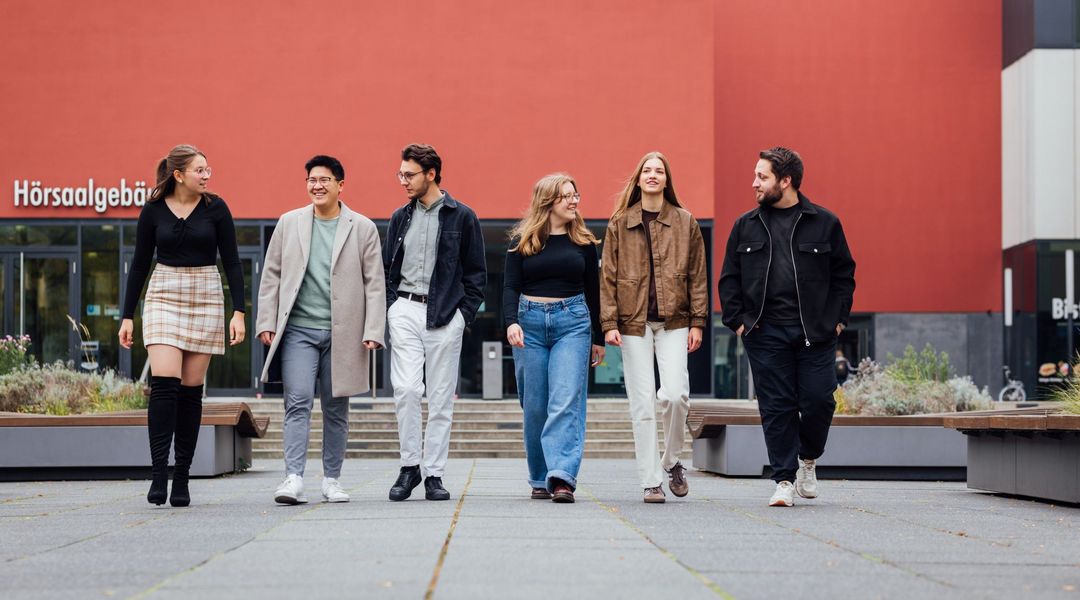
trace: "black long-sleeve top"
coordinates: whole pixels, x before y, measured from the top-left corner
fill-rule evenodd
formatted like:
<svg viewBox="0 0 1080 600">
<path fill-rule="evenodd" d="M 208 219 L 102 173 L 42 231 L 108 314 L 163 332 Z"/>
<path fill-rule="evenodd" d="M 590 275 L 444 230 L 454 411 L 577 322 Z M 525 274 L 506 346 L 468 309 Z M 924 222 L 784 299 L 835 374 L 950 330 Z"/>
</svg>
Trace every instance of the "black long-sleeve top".
<svg viewBox="0 0 1080 600">
<path fill-rule="evenodd" d="M 128 278 L 122 318 L 132 318 L 156 251 L 158 264 L 179 267 L 215 266 L 218 253 L 220 254 L 231 293 L 234 310 L 245 312 L 245 294 L 242 268 L 239 257 L 233 220 L 225 201 L 209 194 L 210 202 L 200 199 L 186 220 L 177 218 L 163 199 L 146 203 L 142 209 L 137 225 L 135 250 Z"/>
<path fill-rule="evenodd" d="M 505 327 L 518 322 L 518 303 L 521 295 L 555 298 L 567 298 L 584 293 L 591 319 L 593 344 L 604 345 L 604 337 L 599 325 L 599 260 L 596 244 L 580 246 L 574 243 L 567 234 L 551 234 L 548 238 L 543 248 L 539 253 L 526 257 L 517 252 L 507 252 L 504 275 L 503 310 Z M 510 246 L 517 244 L 515 239 Z"/>
</svg>

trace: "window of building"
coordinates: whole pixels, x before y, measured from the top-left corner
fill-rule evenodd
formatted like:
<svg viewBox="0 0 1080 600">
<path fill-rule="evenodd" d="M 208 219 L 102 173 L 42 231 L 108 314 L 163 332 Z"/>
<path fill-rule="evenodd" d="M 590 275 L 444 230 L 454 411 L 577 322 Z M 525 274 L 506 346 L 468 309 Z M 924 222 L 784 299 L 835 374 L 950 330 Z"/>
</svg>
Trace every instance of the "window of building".
<svg viewBox="0 0 1080 600">
<path fill-rule="evenodd" d="M 119 368 L 119 347 L 117 333 L 121 320 L 120 291 L 120 235 L 121 226 L 117 224 L 88 224 L 82 226 L 82 237 L 80 281 L 80 311 L 73 317 L 87 329 L 80 331 L 79 347 L 77 362 L 96 366 L 91 368 Z"/>
<path fill-rule="evenodd" d="M 17 223 L 0 225 L 0 246 L 17 246 L 21 247 L 36 246 L 73 246 L 78 244 L 77 237 L 78 233 L 76 225 L 28 224 Z"/>
</svg>

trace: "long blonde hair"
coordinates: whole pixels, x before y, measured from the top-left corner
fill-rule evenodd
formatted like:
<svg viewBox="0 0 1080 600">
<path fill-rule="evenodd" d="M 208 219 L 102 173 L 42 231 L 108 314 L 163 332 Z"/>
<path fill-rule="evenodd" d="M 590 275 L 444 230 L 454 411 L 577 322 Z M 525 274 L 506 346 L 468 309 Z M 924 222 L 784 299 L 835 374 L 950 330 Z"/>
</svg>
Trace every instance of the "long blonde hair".
<svg viewBox="0 0 1080 600">
<path fill-rule="evenodd" d="M 554 202 L 560 194 L 565 183 L 571 183 L 577 192 L 577 187 L 574 179 L 566 173 L 554 173 L 543 177 L 534 185 L 531 203 L 527 212 L 511 231 L 511 252 L 518 252 L 524 256 L 531 256 L 541 252 L 550 233 L 550 216 Z M 572 242 L 580 246 L 588 244 L 599 244 L 599 240 L 588 230 L 579 211 L 572 222 L 568 223 L 568 234 Z"/>
<path fill-rule="evenodd" d="M 663 190 L 663 196 L 666 201 L 677 207 L 683 207 L 677 197 L 674 186 L 673 179 L 668 159 L 660 151 L 651 151 L 644 155 L 639 162 L 634 172 L 627 181 L 623 190 L 618 197 L 612 219 L 619 217 L 631 206 L 641 201 L 642 192 L 639 186 L 639 181 L 645 164 L 648 160 L 656 158 L 663 163 L 667 179 L 666 186 Z"/>
</svg>

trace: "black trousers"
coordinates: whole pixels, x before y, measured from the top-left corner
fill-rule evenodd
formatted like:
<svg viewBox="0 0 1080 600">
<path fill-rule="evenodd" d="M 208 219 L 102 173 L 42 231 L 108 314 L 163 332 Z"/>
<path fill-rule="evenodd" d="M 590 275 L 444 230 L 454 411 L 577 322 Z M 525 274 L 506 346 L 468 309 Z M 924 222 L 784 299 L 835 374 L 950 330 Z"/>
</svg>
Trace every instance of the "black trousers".
<svg viewBox="0 0 1080 600">
<path fill-rule="evenodd" d="M 797 458 L 816 459 L 823 454 L 835 406 L 833 394 L 837 386 L 835 371 L 835 356 L 836 340 L 806 346 L 801 326 L 776 325 L 763 322 L 743 338 L 752 372 L 774 482 L 794 481 L 798 465 Z"/>
</svg>

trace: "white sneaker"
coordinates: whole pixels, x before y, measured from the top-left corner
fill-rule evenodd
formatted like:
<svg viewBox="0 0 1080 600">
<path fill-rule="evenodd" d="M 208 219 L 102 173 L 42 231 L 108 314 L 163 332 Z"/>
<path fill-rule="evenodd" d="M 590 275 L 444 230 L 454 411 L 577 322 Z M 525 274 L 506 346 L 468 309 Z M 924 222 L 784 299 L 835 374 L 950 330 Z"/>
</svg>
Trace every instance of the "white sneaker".
<svg viewBox="0 0 1080 600">
<path fill-rule="evenodd" d="M 815 460 L 809 460 L 799 459 L 799 467 L 797 471 L 795 488 L 800 497 L 809 499 L 816 498 L 818 494 L 816 472 L 816 464 Z"/>
<path fill-rule="evenodd" d="M 349 502 L 350 496 L 345 492 L 337 479 L 333 478 L 323 477 L 321 488 L 323 498 L 327 502 L 335 503 L 340 502 Z"/>
<path fill-rule="evenodd" d="M 769 501 L 769 506 L 777 507 L 780 506 L 789 507 L 793 506 L 795 489 L 791 482 L 786 481 L 782 481 L 777 484 L 776 489 Z"/>
<path fill-rule="evenodd" d="M 277 489 L 274 496 L 274 500 L 278 503 L 292 505 L 306 503 L 308 502 L 303 490 L 303 480 L 301 476 L 296 474 L 290 474 Z"/>
</svg>

